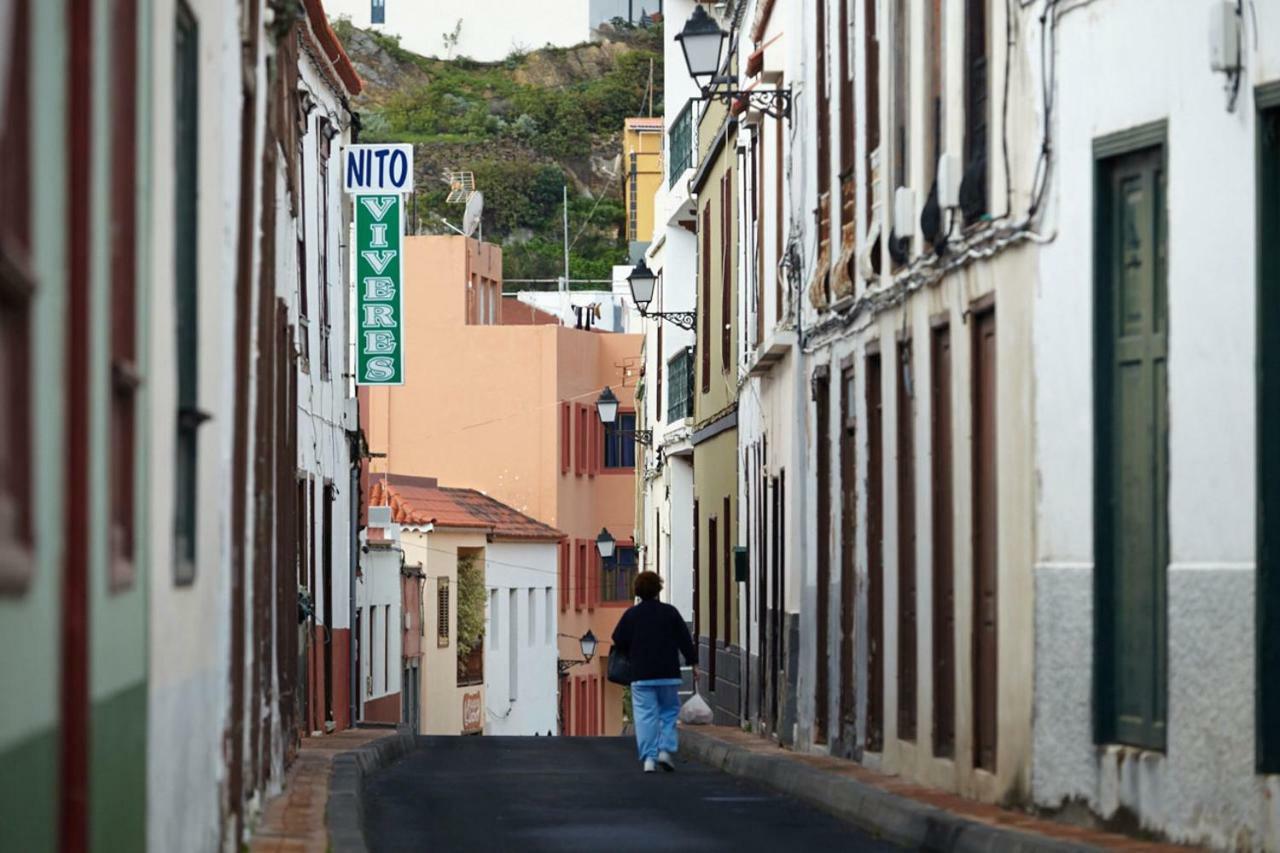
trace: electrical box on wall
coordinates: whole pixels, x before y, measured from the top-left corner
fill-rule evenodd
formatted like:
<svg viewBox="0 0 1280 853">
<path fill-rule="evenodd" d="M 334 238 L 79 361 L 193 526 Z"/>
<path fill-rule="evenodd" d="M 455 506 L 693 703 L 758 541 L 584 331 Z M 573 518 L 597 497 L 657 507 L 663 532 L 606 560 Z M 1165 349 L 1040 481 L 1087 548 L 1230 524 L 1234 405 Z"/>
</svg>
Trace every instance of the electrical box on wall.
<svg viewBox="0 0 1280 853">
<path fill-rule="evenodd" d="M 1212 4 L 1210 11 L 1210 51 L 1211 69 L 1216 72 L 1232 72 L 1240 70 L 1241 20 L 1236 3 L 1224 0 Z"/>
<path fill-rule="evenodd" d="M 953 209 L 960 206 L 960 191 L 963 175 L 963 169 L 960 157 L 956 154 L 947 152 L 942 154 L 939 158 L 937 168 L 937 198 L 939 207 L 946 209 Z"/>
<path fill-rule="evenodd" d="M 743 583 L 748 582 L 748 551 L 746 547 L 742 546 L 734 546 L 734 559 L 735 581 Z"/>
</svg>

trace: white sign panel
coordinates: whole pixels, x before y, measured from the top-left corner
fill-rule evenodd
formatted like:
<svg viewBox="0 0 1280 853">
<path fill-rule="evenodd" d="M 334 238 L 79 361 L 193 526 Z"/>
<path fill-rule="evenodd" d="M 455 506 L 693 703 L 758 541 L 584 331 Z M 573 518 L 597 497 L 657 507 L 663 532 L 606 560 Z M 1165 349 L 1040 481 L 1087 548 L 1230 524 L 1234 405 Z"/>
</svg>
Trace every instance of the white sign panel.
<svg viewBox="0 0 1280 853">
<path fill-rule="evenodd" d="M 409 144 L 361 144 L 346 146 L 343 156 L 343 185 L 345 193 L 409 193 L 413 188 L 413 146 Z"/>
</svg>

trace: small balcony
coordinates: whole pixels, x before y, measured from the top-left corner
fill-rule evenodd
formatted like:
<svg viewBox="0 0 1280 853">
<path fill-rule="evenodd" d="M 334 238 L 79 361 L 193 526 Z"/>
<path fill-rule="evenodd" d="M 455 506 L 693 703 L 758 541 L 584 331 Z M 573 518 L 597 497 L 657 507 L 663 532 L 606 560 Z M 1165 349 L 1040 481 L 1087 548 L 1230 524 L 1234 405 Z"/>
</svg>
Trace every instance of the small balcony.
<svg viewBox="0 0 1280 853">
<path fill-rule="evenodd" d="M 666 364 L 667 376 L 667 424 L 676 423 L 692 416 L 694 401 L 694 363 L 692 347 L 686 347 Z"/>
<path fill-rule="evenodd" d="M 693 167 L 695 160 L 695 145 L 693 100 L 688 100 L 669 129 L 667 145 L 668 183 L 669 187 L 674 187 L 682 174 Z"/>
</svg>

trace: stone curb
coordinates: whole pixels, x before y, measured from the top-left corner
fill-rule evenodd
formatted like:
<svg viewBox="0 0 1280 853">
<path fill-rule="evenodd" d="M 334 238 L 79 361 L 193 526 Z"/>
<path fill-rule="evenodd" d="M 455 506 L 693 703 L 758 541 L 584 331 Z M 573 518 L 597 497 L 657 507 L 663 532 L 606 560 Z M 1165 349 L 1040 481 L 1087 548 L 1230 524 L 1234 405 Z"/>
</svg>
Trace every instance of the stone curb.
<svg viewBox="0 0 1280 853">
<path fill-rule="evenodd" d="M 1033 851 L 1056 851 L 1060 853 L 1095 851 L 1095 847 L 977 822 L 845 776 L 825 772 L 785 756 L 762 754 L 687 727 L 680 728 L 681 751 L 727 773 L 764 784 L 781 793 L 803 800 L 886 840 L 909 849 L 945 853 L 1026 853 Z"/>
<path fill-rule="evenodd" d="M 367 853 L 364 830 L 363 785 L 368 776 L 388 766 L 417 747 L 417 739 L 406 729 L 397 728 L 395 733 L 335 756 L 331 762 L 328 797 L 325 810 L 325 822 L 329 840 L 329 849 L 335 853 Z"/>
</svg>

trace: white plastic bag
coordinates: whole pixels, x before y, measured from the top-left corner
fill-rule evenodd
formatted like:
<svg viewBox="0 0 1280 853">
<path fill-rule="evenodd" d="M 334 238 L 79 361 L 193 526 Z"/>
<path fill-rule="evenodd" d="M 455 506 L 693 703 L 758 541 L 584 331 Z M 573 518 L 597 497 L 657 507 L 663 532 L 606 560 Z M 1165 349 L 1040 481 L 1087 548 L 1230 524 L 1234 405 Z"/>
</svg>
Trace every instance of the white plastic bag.
<svg viewBox="0 0 1280 853">
<path fill-rule="evenodd" d="M 713 714 L 711 708 L 703 698 L 695 691 L 691 697 L 683 703 L 678 718 L 681 723 L 692 725 L 707 725 L 713 722 Z"/>
</svg>

